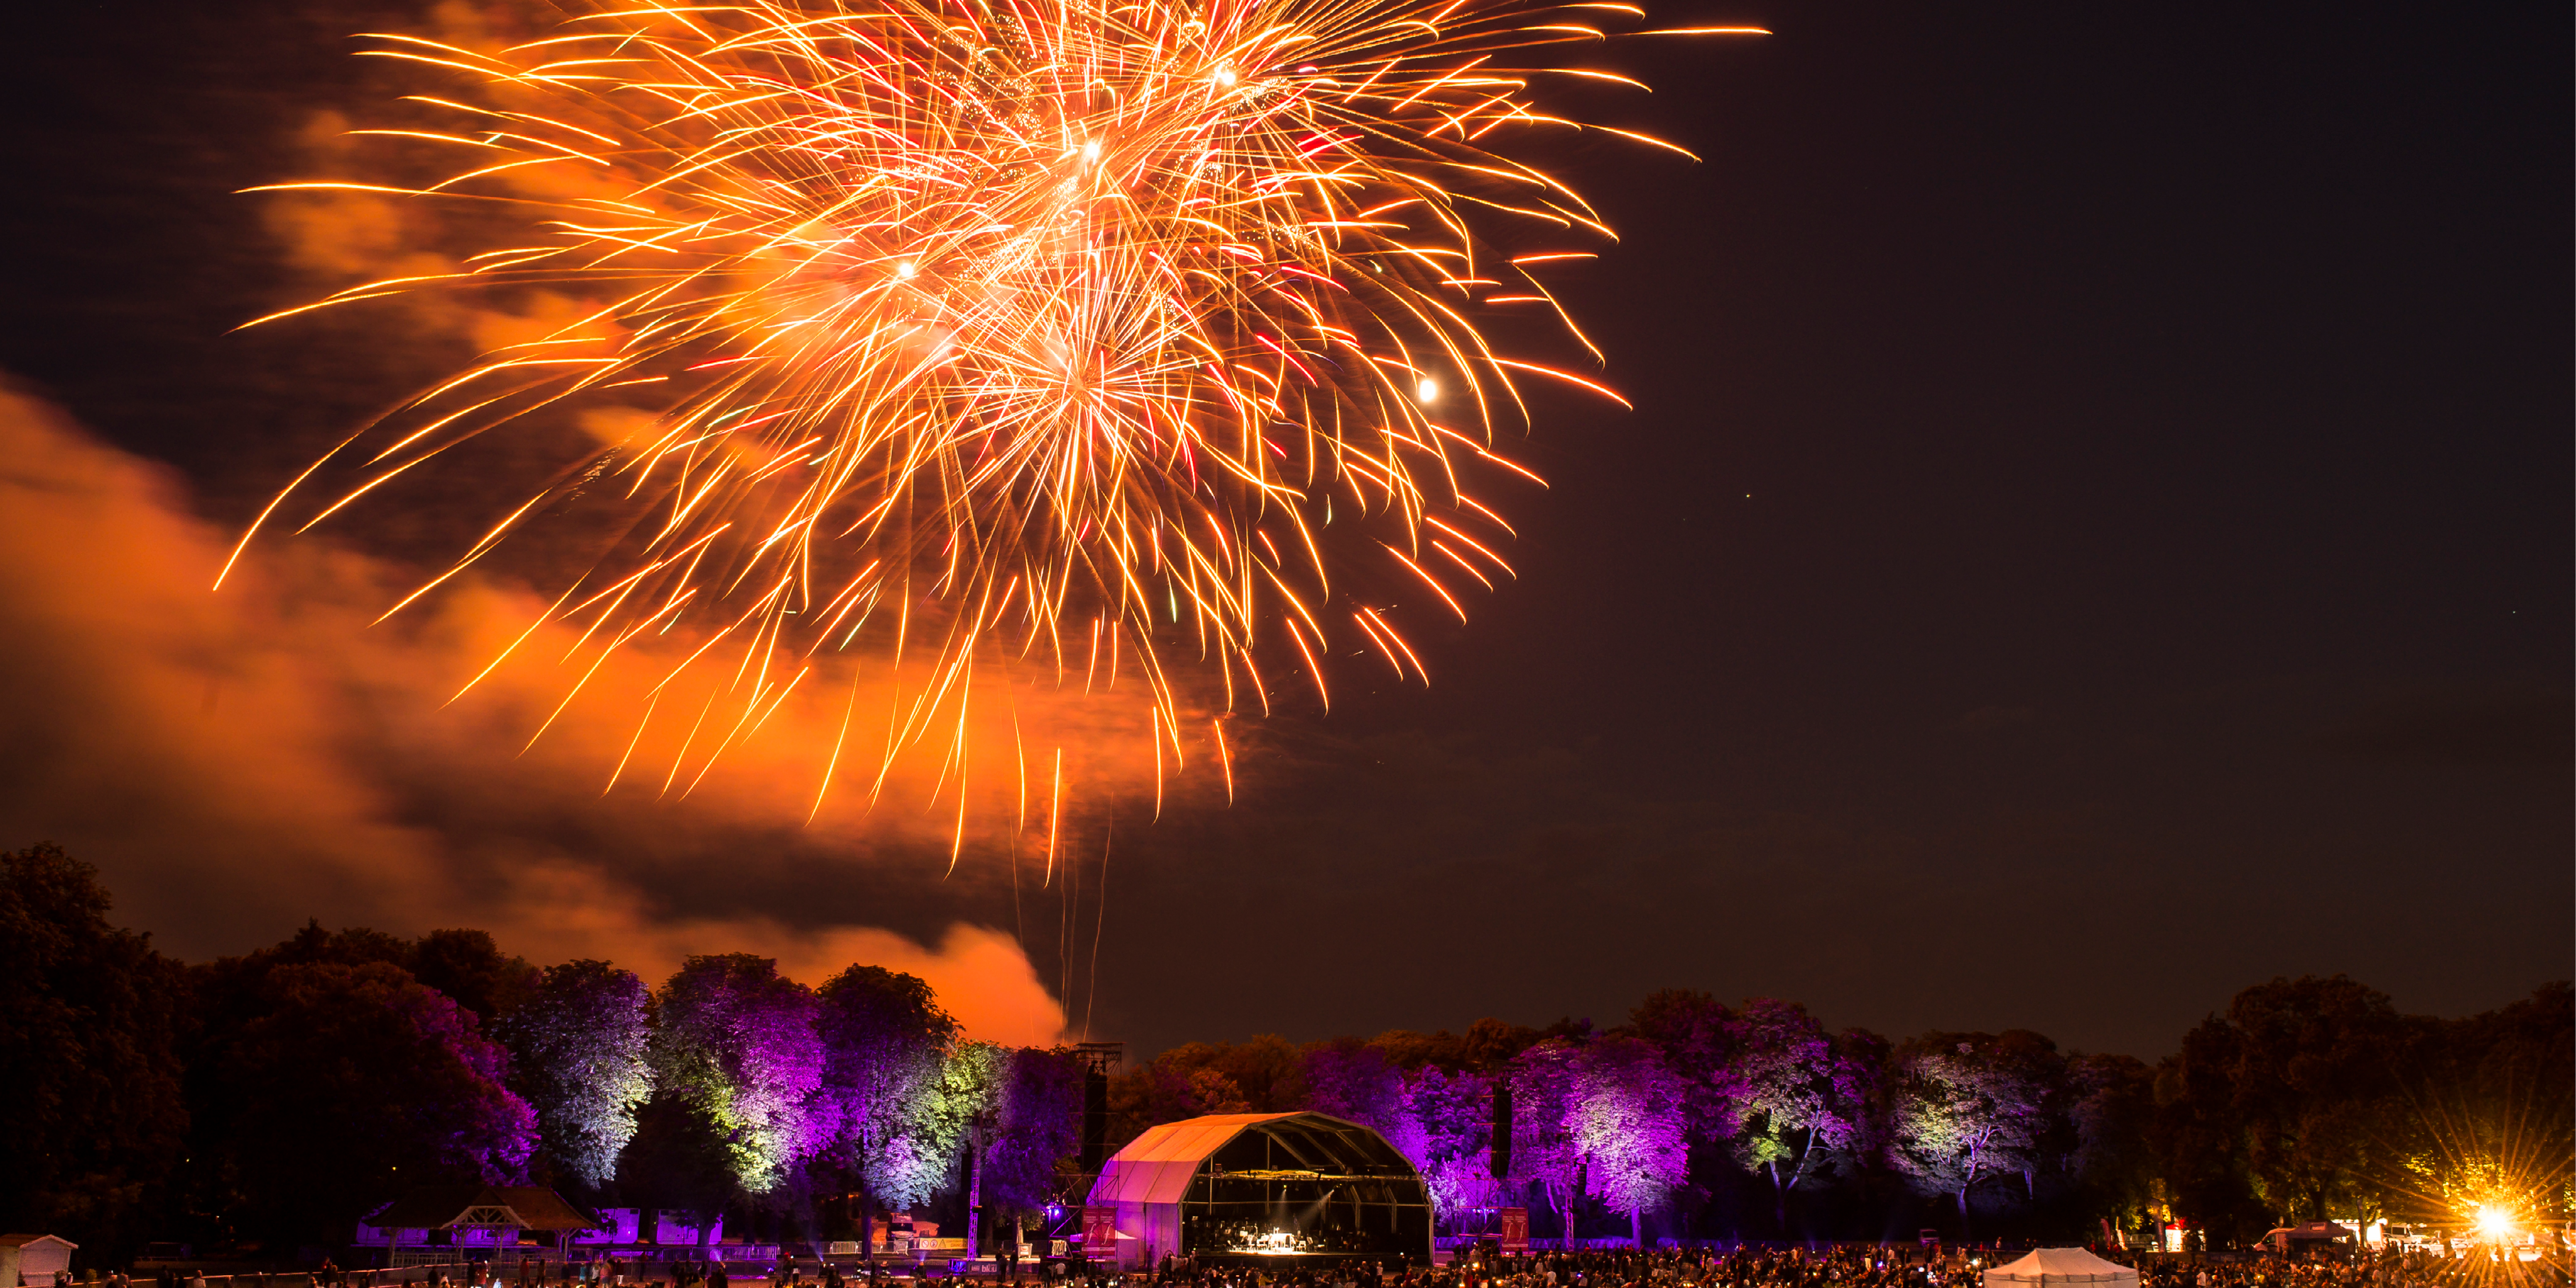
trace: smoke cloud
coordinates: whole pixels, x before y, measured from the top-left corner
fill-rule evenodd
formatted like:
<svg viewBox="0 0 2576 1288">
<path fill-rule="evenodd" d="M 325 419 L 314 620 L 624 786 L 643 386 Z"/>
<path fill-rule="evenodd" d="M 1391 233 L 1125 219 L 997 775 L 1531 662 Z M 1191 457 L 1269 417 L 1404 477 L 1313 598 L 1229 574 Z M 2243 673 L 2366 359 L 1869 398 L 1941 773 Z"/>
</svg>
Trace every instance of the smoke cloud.
<svg viewBox="0 0 2576 1288">
<path fill-rule="evenodd" d="M 1069 695 L 1037 682 L 995 683 L 979 703 L 966 763 L 937 754 L 899 758 L 881 775 L 882 729 L 849 732 L 852 712 L 882 711 L 890 677 L 823 662 L 752 720 L 734 720 L 721 673 L 641 699 L 685 639 L 624 655 L 564 702 L 590 663 L 570 626 L 536 628 L 546 603 L 508 585 L 462 584 L 382 623 L 374 619 L 419 579 L 416 570 L 314 539 L 261 545 L 220 594 L 209 591 L 230 539 L 194 517 L 165 469 L 100 443 L 36 397 L 0 387 L 0 602 L 9 605 L 0 663 L 0 844 L 54 839 L 103 868 L 126 920 L 185 957 L 237 952 L 278 938 L 309 916 L 408 934 L 447 924 L 481 926 L 533 961 L 602 956 L 657 979 L 690 952 L 759 951 L 808 983 L 860 961 L 922 975 L 973 1035 L 1018 1043 L 1052 1040 L 1066 1020 L 1011 930 L 1063 896 L 1048 884 L 1050 783 L 1031 784 L 1029 763 L 1062 748 L 1078 791 L 1097 801 L 1151 789 L 1152 769 L 1105 749 L 1145 747 L 1143 694 Z M 456 691 L 506 650 L 511 658 L 460 699 Z M 819 792 L 825 761 L 841 758 L 830 793 Z"/>
</svg>

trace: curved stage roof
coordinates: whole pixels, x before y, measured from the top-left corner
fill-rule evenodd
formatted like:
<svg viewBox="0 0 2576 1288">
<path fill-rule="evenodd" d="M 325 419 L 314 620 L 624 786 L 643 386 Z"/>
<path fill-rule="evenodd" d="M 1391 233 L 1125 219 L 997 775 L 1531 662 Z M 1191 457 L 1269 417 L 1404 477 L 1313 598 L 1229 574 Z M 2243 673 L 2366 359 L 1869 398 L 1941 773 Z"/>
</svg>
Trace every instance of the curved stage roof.
<svg viewBox="0 0 2576 1288">
<path fill-rule="evenodd" d="M 1312 1172 L 1322 1176 L 1413 1176 L 1413 1165 L 1370 1128 L 1315 1112 L 1213 1115 L 1154 1126 L 1117 1152 L 1108 1162 L 1091 1192 L 1091 1203 L 1172 1203 L 1180 1200 L 1200 1166 L 1249 1129 L 1271 1139 L 1274 1170 Z"/>
<path fill-rule="evenodd" d="M 1166 1251 L 1220 1255 L 1251 1250 L 1233 1245 L 1265 1229 L 1295 1239 L 1298 1253 L 1428 1256 L 1431 1214 L 1427 1190 L 1412 1163 L 1372 1128 L 1317 1112 L 1207 1116 L 1151 1127 L 1109 1159 L 1089 1193 L 1089 1204 L 1116 1210 L 1120 1235 Z"/>
</svg>

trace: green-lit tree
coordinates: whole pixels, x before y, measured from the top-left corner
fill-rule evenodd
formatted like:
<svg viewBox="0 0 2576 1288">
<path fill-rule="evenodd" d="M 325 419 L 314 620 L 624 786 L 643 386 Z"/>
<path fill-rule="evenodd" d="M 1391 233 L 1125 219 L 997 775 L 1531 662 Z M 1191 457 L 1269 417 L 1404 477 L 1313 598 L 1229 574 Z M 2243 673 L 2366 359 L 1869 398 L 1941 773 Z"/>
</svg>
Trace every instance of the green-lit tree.
<svg viewBox="0 0 2576 1288">
<path fill-rule="evenodd" d="M 656 1029 L 649 1049 L 658 1091 L 676 1097 L 704 1118 L 725 1142 L 741 1187 L 750 1194 L 769 1193 L 786 1179 L 790 1168 L 811 1155 L 830 1127 L 829 1107 L 818 1094 L 825 1075 L 825 1048 L 817 1032 L 818 1004 L 813 992 L 777 973 L 774 960 L 750 954 L 690 957 L 656 996 Z"/>
<path fill-rule="evenodd" d="M 2031 1189 L 2063 1109 L 2063 1061 L 2050 1039 L 2023 1029 L 2000 1034 L 1932 1032 L 1910 1040 L 1897 1049 L 1892 1160 L 1921 1193 L 1952 1198 L 1965 1230 L 1972 1221 L 1972 1198 L 1980 1184 L 2004 1175 L 2020 1176 Z"/>
<path fill-rule="evenodd" d="M 946 1160 L 919 1122 L 924 1101 L 940 1093 L 948 1049 L 958 1040 L 959 1026 L 938 1004 L 934 992 L 920 978 L 868 965 L 852 965 L 822 986 L 817 1024 L 826 1055 L 826 1093 L 833 1103 L 834 1136 L 826 1155 L 853 1177 L 862 1196 L 861 1233 L 864 1254 L 873 1259 L 873 1214 L 877 1205 L 900 1210 L 926 1198 L 943 1181 Z"/>
<path fill-rule="evenodd" d="M 1765 1178 L 1773 1193 L 1775 1219 L 1785 1230 L 1790 1199 L 1800 1186 L 1832 1175 L 1853 1152 L 1865 1128 L 1867 1084 L 1874 1069 L 1873 1052 L 1856 1053 L 1839 1045 L 1804 1005 L 1755 998 L 1729 1024 L 1735 1039 L 1722 1078 L 1738 1117 L 1731 1145 L 1739 1163 Z"/>
</svg>

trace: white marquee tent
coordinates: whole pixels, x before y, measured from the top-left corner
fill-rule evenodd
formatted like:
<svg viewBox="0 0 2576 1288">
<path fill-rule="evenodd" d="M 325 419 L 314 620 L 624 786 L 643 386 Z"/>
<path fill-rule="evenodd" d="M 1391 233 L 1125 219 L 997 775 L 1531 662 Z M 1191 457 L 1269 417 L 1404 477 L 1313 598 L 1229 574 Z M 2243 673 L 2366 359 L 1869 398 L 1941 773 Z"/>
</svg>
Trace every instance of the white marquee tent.
<svg viewBox="0 0 2576 1288">
<path fill-rule="evenodd" d="M 2136 1270 L 2101 1258 L 2082 1248 L 2040 1248 L 2013 1262 L 1985 1270 L 1983 1277 L 1984 1288 L 2139 1288 L 2140 1278 Z"/>
</svg>

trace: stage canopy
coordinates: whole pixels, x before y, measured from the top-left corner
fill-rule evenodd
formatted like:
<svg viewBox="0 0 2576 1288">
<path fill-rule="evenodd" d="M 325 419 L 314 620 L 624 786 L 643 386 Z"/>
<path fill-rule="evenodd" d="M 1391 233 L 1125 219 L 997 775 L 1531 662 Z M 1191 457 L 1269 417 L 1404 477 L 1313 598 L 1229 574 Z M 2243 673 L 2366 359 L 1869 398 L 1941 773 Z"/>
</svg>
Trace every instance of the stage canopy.
<svg viewBox="0 0 2576 1288">
<path fill-rule="evenodd" d="M 2082 1248 L 2040 1248 L 2013 1262 L 1985 1270 L 1983 1278 L 1985 1288 L 2057 1288 L 2080 1285 L 2102 1288 L 2138 1288 L 2140 1280 L 2137 1270 L 2105 1260 Z"/>
<path fill-rule="evenodd" d="M 1428 1260 L 1432 1215 L 1426 1188 L 1411 1164 L 1373 1129 L 1314 1112 L 1208 1116 L 1152 1127 L 1107 1161 L 1087 1200 L 1094 1211 L 1114 1210 L 1118 1260 L 1149 1263 L 1166 1254 L 1203 1258 Z"/>
</svg>

